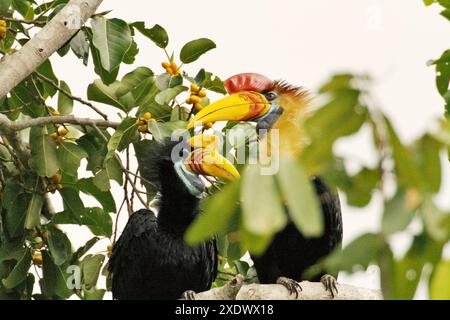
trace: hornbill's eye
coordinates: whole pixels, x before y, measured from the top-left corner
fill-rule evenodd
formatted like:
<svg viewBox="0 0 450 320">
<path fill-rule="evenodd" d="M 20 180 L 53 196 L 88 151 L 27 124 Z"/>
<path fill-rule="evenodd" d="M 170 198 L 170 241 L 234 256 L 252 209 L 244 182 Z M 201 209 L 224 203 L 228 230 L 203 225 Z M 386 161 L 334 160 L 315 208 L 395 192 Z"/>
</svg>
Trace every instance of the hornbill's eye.
<svg viewBox="0 0 450 320">
<path fill-rule="evenodd" d="M 268 91 L 265 95 L 265 96 L 268 101 L 272 101 L 276 99 L 278 96 L 275 92 L 271 91 L 269 93 Z"/>
</svg>

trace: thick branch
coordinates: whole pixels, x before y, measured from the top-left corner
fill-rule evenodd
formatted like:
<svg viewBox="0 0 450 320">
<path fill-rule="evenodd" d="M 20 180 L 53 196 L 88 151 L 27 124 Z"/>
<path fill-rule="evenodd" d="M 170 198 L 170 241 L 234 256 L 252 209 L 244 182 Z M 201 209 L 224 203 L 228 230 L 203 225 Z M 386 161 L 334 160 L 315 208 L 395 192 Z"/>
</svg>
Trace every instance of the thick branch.
<svg viewBox="0 0 450 320">
<path fill-rule="evenodd" d="M 235 282 L 230 285 L 195 294 L 195 299 L 200 300 L 294 300 L 296 295 L 290 295 L 288 291 L 284 286 L 276 284 L 265 285 L 257 284 L 243 285 L 240 281 L 232 280 Z M 332 299 L 337 300 L 383 300 L 381 291 L 355 287 L 350 285 L 338 284 L 338 293 L 333 299 L 330 293 L 326 291 L 322 283 L 318 282 L 312 282 L 304 281 L 300 283 L 302 290 L 298 296 L 297 300 L 328 300 Z"/>
<path fill-rule="evenodd" d="M 0 62 L 0 98 L 3 97 L 29 75 L 57 50 L 65 44 L 81 27 L 95 11 L 103 0 L 72 0 L 29 41 L 19 50 L 11 55 L 6 55 Z"/>
<path fill-rule="evenodd" d="M 72 124 L 105 127 L 117 128 L 120 123 L 101 119 L 79 118 L 72 115 L 66 116 L 56 116 L 40 117 L 26 120 L 14 121 L 9 120 L 5 115 L 0 114 L 0 133 L 3 132 L 5 133 L 18 131 L 35 126 L 50 124 Z"/>
</svg>

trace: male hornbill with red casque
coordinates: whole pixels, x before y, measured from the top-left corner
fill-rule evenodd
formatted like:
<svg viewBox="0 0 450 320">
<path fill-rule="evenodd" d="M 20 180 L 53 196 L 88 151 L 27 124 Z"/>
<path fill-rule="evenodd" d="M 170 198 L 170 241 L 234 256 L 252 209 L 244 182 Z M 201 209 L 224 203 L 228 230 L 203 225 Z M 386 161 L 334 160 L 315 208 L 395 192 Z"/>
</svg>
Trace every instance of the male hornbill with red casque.
<svg viewBox="0 0 450 320">
<path fill-rule="evenodd" d="M 156 185 L 160 195 L 159 211 L 157 215 L 150 210 L 142 209 L 132 214 L 113 249 L 109 264 L 109 270 L 112 275 L 112 291 L 114 299 L 167 299 L 192 298 L 192 293 L 209 289 L 217 274 L 217 249 L 215 239 L 191 247 L 185 243 L 183 237 L 185 231 L 198 214 L 200 198 L 205 189 L 205 185 L 199 175 L 208 175 L 229 180 L 240 176 L 234 166 L 212 148 L 197 148 L 198 140 L 195 136 L 183 145 L 168 139 L 162 143 L 146 140 L 140 142 L 148 145 L 141 146 L 138 156 L 141 174 L 145 179 Z M 184 151 L 194 149 L 187 157 Z"/>
<path fill-rule="evenodd" d="M 279 146 L 281 155 L 298 158 L 302 150 L 303 142 L 302 121 L 310 101 L 307 91 L 299 87 L 293 86 L 283 81 L 273 81 L 262 75 L 253 73 L 245 73 L 231 77 L 225 81 L 225 87 L 230 95 L 209 105 L 196 114 L 189 123 L 188 129 L 200 124 L 218 121 L 255 121 L 258 129 L 278 129 L 279 137 Z M 306 280 L 303 273 L 341 244 L 343 230 L 340 204 L 337 192 L 329 189 L 320 177 L 315 176 L 311 179 L 321 203 L 324 223 L 324 233 L 319 237 L 305 237 L 291 221 L 284 229 L 276 234 L 272 243 L 262 256 L 252 256 L 259 279 L 261 283 L 277 283 L 282 284 L 292 293 L 298 294 L 301 289 L 297 281 Z M 335 277 L 323 273 L 318 276 L 308 280 L 316 281 L 320 280 L 334 297 L 337 292 Z M 270 131 L 262 138 L 270 140 Z"/>
</svg>

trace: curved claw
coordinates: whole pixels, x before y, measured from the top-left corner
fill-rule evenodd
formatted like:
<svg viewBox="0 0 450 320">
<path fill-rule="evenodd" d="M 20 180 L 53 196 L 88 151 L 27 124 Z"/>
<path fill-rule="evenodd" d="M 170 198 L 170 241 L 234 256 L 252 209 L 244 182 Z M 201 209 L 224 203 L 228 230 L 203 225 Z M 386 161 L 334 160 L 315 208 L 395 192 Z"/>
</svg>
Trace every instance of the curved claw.
<svg viewBox="0 0 450 320">
<path fill-rule="evenodd" d="M 181 296 L 181 300 L 195 300 L 195 292 L 191 290 L 186 290 L 188 291 L 183 292 Z"/>
<path fill-rule="evenodd" d="M 302 291 L 302 289 L 299 283 L 296 281 L 292 279 L 285 277 L 279 277 L 276 282 L 276 283 L 285 286 L 288 291 L 290 295 L 295 294 L 295 299 L 298 299 L 299 291 Z"/>
<path fill-rule="evenodd" d="M 338 284 L 336 279 L 332 276 L 328 274 L 326 274 L 321 277 L 320 282 L 324 285 L 326 290 L 330 292 L 333 299 L 338 293 L 337 284 Z"/>
</svg>

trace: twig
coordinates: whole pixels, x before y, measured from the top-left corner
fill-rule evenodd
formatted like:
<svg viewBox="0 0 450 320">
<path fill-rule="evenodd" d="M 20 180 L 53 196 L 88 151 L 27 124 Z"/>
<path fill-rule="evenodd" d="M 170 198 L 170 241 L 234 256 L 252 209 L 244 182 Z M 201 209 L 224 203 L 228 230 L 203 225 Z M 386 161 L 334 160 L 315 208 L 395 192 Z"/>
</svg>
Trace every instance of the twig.
<svg viewBox="0 0 450 320">
<path fill-rule="evenodd" d="M 130 217 L 133 212 L 133 208 L 130 201 L 128 193 L 128 184 L 131 183 L 132 185 L 132 182 L 127 179 L 126 180 L 124 186 L 124 194 L 127 205 L 128 213 Z M 129 165 L 130 161 L 129 154 L 129 147 L 127 147 L 126 150 L 126 171 L 129 171 Z M 135 192 L 132 192 L 132 196 L 134 193 Z"/>
<path fill-rule="evenodd" d="M 116 242 L 117 237 L 118 223 L 120 214 L 123 207 L 125 203 L 125 199 L 124 199 L 116 215 L 114 230 L 114 236 L 112 244 L 114 245 Z"/>
<path fill-rule="evenodd" d="M 136 195 L 145 208 L 147 209 L 149 208 L 147 204 L 143 199 L 139 193 L 138 191 L 139 191 L 136 187 L 136 186 L 131 183 L 132 181 L 129 174 L 127 170 L 124 166 L 118 154 L 116 152 L 114 156 L 115 157 L 119 164 L 121 168 L 121 169 L 124 173 L 126 180 L 128 180 L 128 182 L 130 182 L 134 192 L 136 192 Z M 108 141 L 108 139 L 106 137 L 96 125 L 93 125 L 94 128 L 99 135 L 106 141 Z"/>
<path fill-rule="evenodd" d="M 41 26 L 45 25 L 47 22 L 43 20 L 34 19 L 34 20 L 21 19 L 8 17 L 2 16 L 0 16 L 0 20 L 3 20 L 9 22 L 15 22 L 25 24 L 29 24 Z"/>
<path fill-rule="evenodd" d="M 53 86 L 54 88 L 62 93 L 69 98 L 76 101 L 89 107 L 101 116 L 106 120 L 108 118 L 106 114 L 101 111 L 91 103 L 82 99 L 82 98 L 74 96 L 69 92 L 66 90 L 62 88 L 51 79 L 45 76 L 40 73 L 35 71 L 34 73 L 37 77 Z"/>
<path fill-rule="evenodd" d="M 18 121 L 12 121 L 2 114 L 0 114 L 0 132 L 10 131 L 14 132 L 29 128 L 35 126 L 50 124 L 73 124 L 95 126 L 102 127 L 106 127 L 117 128 L 120 123 L 101 119 L 79 118 L 72 115 L 64 116 L 57 116 L 41 117 L 30 119 Z"/>
</svg>

